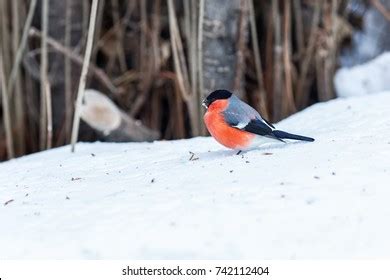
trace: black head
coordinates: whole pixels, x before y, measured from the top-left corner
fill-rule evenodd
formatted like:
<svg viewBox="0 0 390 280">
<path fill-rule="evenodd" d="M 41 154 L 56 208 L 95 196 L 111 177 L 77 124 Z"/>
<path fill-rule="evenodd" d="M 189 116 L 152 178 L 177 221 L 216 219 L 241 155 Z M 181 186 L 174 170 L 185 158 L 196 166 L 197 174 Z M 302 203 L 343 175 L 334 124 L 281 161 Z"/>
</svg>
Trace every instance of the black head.
<svg viewBox="0 0 390 280">
<path fill-rule="evenodd" d="M 218 90 L 214 91 L 207 96 L 203 101 L 202 105 L 206 107 L 207 109 L 214 101 L 218 100 L 221 100 L 230 98 L 233 94 L 230 91 L 221 89 L 223 90 Z"/>
</svg>

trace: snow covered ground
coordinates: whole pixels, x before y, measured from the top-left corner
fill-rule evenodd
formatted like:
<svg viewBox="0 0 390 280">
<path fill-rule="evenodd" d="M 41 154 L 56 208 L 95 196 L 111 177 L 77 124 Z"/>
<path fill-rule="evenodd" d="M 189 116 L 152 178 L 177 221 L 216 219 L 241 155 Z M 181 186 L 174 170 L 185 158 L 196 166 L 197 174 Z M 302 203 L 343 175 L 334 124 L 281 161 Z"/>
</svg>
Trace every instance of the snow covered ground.
<svg viewBox="0 0 390 280">
<path fill-rule="evenodd" d="M 208 137 L 177 141 L 164 141 L 152 143 L 112 144 L 104 143 L 78 144 L 76 154 L 71 154 L 69 147 L 60 148 L 0 164 L 0 259 L 50 258 L 63 259 L 115 259 L 119 258 L 142 259 L 205 259 L 259 258 L 276 259 L 341 258 L 367 258 L 390 257 L 390 92 L 375 95 L 337 100 L 315 105 L 279 123 L 276 127 L 316 138 L 314 143 L 275 144 L 237 155 L 232 151 L 227 150 Z"/>
<path fill-rule="evenodd" d="M 334 79 L 334 83 L 337 94 L 340 97 L 347 97 L 367 95 L 390 90 L 390 52 L 386 52 L 363 64 L 350 67 L 339 68 L 336 73 Z"/>
</svg>

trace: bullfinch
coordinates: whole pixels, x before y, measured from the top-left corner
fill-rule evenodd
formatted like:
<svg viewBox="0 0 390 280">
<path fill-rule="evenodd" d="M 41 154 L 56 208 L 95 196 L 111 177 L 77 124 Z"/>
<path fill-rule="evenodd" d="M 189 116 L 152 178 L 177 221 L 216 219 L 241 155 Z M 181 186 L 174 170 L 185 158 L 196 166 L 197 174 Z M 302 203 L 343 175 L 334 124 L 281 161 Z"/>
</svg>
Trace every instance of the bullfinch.
<svg viewBox="0 0 390 280">
<path fill-rule="evenodd" d="M 309 137 L 292 134 L 276 129 L 271 123 L 266 120 L 253 108 L 241 100 L 236 96 L 227 90 L 216 90 L 208 95 L 204 100 L 202 104 L 207 110 L 204 116 L 204 121 L 207 128 L 211 135 L 221 144 L 230 149 L 247 149 L 271 141 L 280 141 L 284 142 L 283 139 L 291 139 L 311 142 L 315 140 Z"/>
</svg>

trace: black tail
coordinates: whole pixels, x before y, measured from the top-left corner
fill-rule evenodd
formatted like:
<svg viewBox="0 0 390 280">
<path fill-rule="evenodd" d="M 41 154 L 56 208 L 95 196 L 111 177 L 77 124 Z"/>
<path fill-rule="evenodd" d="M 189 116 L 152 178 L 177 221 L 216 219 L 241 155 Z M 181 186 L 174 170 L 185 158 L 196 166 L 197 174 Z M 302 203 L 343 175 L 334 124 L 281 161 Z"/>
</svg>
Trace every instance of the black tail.
<svg viewBox="0 0 390 280">
<path fill-rule="evenodd" d="M 309 137 L 292 134 L 283 131 L 277 130 L 273 130 L 272 133 L 275 137 L 283 139 L 301 140 L 304 141 L 313 142 L 314 140 L 314 139 Z"/>
</svg>

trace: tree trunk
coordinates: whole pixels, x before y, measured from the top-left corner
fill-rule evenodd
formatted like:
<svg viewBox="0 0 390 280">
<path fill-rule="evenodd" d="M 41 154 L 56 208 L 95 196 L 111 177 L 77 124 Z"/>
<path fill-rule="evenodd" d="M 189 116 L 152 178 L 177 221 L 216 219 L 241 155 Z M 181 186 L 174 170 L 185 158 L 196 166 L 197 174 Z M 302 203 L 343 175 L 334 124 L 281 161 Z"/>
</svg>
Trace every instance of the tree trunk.
<svg viewBox="0 0 390 280">
<path fill-rule="evenodd" d="M 209 93 L 217 89 L 227 89 L 235 92 L 239 96 L 243 97 L 243 83 L 237 86 L 237 81 L 243 81 L 244 69 L 243 49 L 239 49 L 245 46 L 247 39 L 247 24 L 248 18 L 245 7 L 247 1 L 229 0 L 216 0 L 212 1 L 205 1 L 204 6 L 202 57 L 203 79 L 203 87 L 200 94 L 204 97 Z"/>
</svg>

